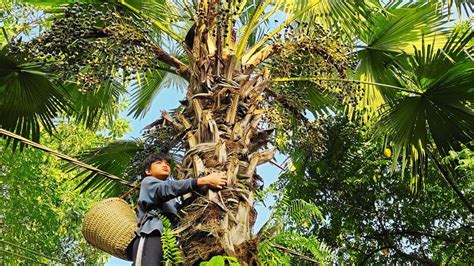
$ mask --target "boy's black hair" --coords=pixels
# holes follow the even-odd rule
[[[150,169],[151,165],[155,162],[166,160],[169,164],[171,162],[171,158],[166,154],[162,153],[156,153],[148,156],[144,161],[142,167],[141,176],[144,177],[149,176],[144,172],[149,169]]]

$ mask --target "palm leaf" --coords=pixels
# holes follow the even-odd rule
[[[87,163],[107,172],[121,177],[125,180],[134,178],[134,176],[128,176],[127,169],[130,165],[133,158],[139,151],[143,150],[143,143],[138,140],[122,140],[120,141],[112,142],[103,147],[94,149],[86,152],[79,157],[83,162]],[[99,191],[108,196],[117,196],[124,192],[125,187],[119,183],[104,177],[96,173],[92,173],[86,170],[84,170],[77,175],[76,178],[81,177],[82,179],[76,188],[81,188],[81,192],[88,191]],[[71,170],[74,168],[69,168],[67,169]]]
[[[442,5],[447,5],[449,14],[450,15],[452,14],[453,4],[455,6],[458,17],[459,18],[463,17],[462,16],[464,12],[466,16],[468,16],[474,12],[474,5],[472,1],[473,0],[442,0]]]
[[[97,88],[90,92],[86,93],[82,93],[73,85],[67,86],[73,99],[73,107],[74,111],[73,115],[77,118],[78,122],[84,123],[89,128],[95,128],[103,117],[108,121],[113,121],[118,107],[120,97],[126,90],[121,84],[113,80],[105,80]]]
[[[183,36],[179,35],[172,27],[173,23],[173,20],[183,21],[186,19],[179,15],[178,9],[172,5],[171,1],[155,0],[150,0],[140,1],[132,0],[128,1],[120,0],[116,0],[116,4],[133,13],[137,16],[145,19],[151,22],[152,25],[161,32],[165,33],[171,38],[177,42],[181,42],[183,40]]]
[[[381,134],[387,134],[394,144],[393,169],[396,165],[396,160],[402,155],[402,171],[409,162],[412,175],[418,173],[422,168],[426,150],[431,137],[443,156],[451,149],[457,149],[461,143],[469,141],[474,137],[474,114],[470,105],[474,100],[474,63],[467,54],[472,51],[472,46],[466,50],[465,45],[471,41],[474,35],[470,29],[465,34],[454,33],[443,48],[435,50],[432,46],[423,44],[420,50],[415,49],[415,56],[409,57],[405,63],[400,63],[395,70],[400,78],[399,82],[404,86],[422,92],[418,94],[410,94],[402,98],[389,102],[390,106],[381,118],[377,132]]]
[[[149,110],[152,103],[157,94],[160,92],[163,87],[162,84],[166,74],[161,71],[156,71],[139,76],[136,80],[131,86],[132,95],[131,96],[132,105],[129,112],[129,116],[133,114],[134,119],[139,117],[143,118],[148,110]]]
[[[182,78],[178,76],[171,73],[165,73],[162,71],[155,71],[140,75],[139,75],[134,82],[131,87],[132,94],[131,96],[132,104],[129,113],[131,115],[135,118],[141,117],[142,119],[146,114],[146,113],[150,108],[153,102],[160,91],[165,88],[174,87],[180,88],[184,87],[182,81],[181,83]]]
[[[359,49],[357,53],[359,62],[354,78],[363,81],[398,85],[397,79],[392,74],[387,67],[395,61],[402,53],[413,54],[413,47],[421,44],[422,39],[428,40],[434,37],[442,29],[445,22],[445,15],[437,13],[436,5],[428,2],[424,3],[407,3],[402,5],[402,1],[394,1],[385,8],[386,13],[375,13],[369,19],[371,27],[362,27],[356,28],[358,37],[362,45],[355,46]],[[363,113],[363,118],[366,123],[369,122],[369,117],[379,110],[387,100],[395,98],[395,91],[391,90],[381,90],[379,86],[364,84],[365,93],[362,100],[356,108]],[[439,45],[444,40],[438,35],[436,44]]]
[[[377,12],[376,10],[382,10],[382,7],[379,3],[379,1],[370,0],[356,1],[332,0],[320,0],[316,6],[308,12],[308,14],[301,20],[311,22],[317,22],[325,27],[327,30],[342,31],[346,33],[351,33],[354,29],[371,27],[375,25],[370,25],[370,21],[367,20],[371,13]],[[296,1],[300,3],[305,1]]]
[[[69,112],[70,108],[70,97],[62,87],[55,84],[50,80],[51,75],[35,64],[26,62],[22,59],[22,55],[14,56],[6,54],[8,47],[4,47],[0,52],[0,126],[5,129],[16,133],[24,137],[31,139],[37,143],[40,138],[40,128],[44,128],[47,132],[52,133],[54,129],[54,119],[60,114]]]

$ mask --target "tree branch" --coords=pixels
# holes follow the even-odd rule
[[[190,75],[190,73],[188,67],[178,59],[167,53],[159,47],[154,45],[149,45],[148,47],[154,52],[157,57],[158,60],[171,66],[176,68],[176,73],[183,77],[184,78],[189,81]]]
[[[428,149],[426,149],[427,152],[429,156],[432,160],[443,178],[458,196],[462,202],[465,207],[472,213],[470,214],[474,214],[474,208],[471,204],[465,197],[458,187],[457,186],[453,178],[451,177],[449,169],[447,169],[442,165],[441,164],[433,153]]]
[[[439,265],[439,263],[437,263],[428,258],[424,257],[420,257],[415,255],[406,253],[399,249],[394,247],[393,249],[397,252],[396,253],[395,255],[400,255],[398,256],[404,257],[409,259],[418,261],[424,264],[425,265]]]
[[[440,235],[435,235],[431,233],[414,230],[410,230],[406,229],[405,230],[391,231],[386,232],[386,234],[391,235],[402,235],[420,236],[424,236],[436,239],[441,240],[448,242],[456,243],[456,240],[453,239],[446,236]],[[383,234],[379,234],[377,235],[373,235],[376,236],[386,236]]]
[[[382,249],[393,248],[395,247],[391,245],[386,245],[388,246],[383,246],[379,248],[373,250],[365,255],[363,259],[360,263],[360,265],[364,265],[368,260],[373,255],[379,251],[384,250]]]

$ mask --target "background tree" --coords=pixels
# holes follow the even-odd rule
[[[3,263],[10,264],[27,263],[52,264],[56,263],[75,264],[90,264],[105,263],[109,256],[90,246],[83,237],[81,229],[83,215],[95,203],[102,198],[100,194],[82,194],[75,189],[80,180],[73,178],[78,171],[65,172],[62,161],[42,151],[27,147],[22,153],[14,152],[4,146],[6,141],[2,139],[0,149],[2,156],[0,160],[1,189],[1,221],[0,259]],[[54,150],[74,156],[86,149],[107,143],[129,131],[128,123],[123,119],[119,119],[112,127],[108,126],[109,133],[98,134],[72,121],[63,120],[57,124],[54,138],[44,134],[42,139],[44,143]],[[99,130],[105,129],[105,125],[102,121]]]
[[[472,215],[445,182],[440,177],[440,173],[432,161],[428,161],[426,176],[422,183],[424,187],[414,194],[405,182],[401,182],[402,168],[398,167],[393,175],[390,170],[391,164],[390,159],[385,156],[377,142],[369,138],[368,133],[343,118],[330,118],[327,122],[326,154],[320,158],[315,158],[305,151],[294,153],[292,159],[294,170],[283,175],[276,187],[286,189],[289,198],[306,200],[317,206],[325,216],[325,222],[318,221],[311,230],[313,235],[336,250],[339,260],[363,264],[368,263],[383,263],[406,262],[429,264],[454,263],[472,263],[473,241],[471,236],[473,229],[471,221]],[[461,153],[451,152],[453,160],[463,160],[458,170],[464,173],[455,181],[472,202],[472,167],[468,163],[472,158],[472,152],[466,147]]]

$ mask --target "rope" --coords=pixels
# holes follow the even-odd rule
[[[28,257],[8,251],[9,250],[0,249],[0,253],[2,253],[16,257],[28,260],[32,262],[37,263],[43,265],[48,265],[48,264],[41,262],[32,258]]]
[[[3,240],[0,239],[0,242],[4,243],[11,246],[24,250],[36,255],[41,256],[50,260],[56,261],[60,263],[64,264],[64,262],[53,258],[38,252],[12,243],[7,241]]]
[[[0,134],[2,134],[12,138],[38,149],[46,152],[63,160],[96,173],[114,181],[116,181],[124,185],[129,187],[133,187],[132,184],[124,180],[119,177],[109,173],[87,164],[69,156],[60,153],[40,144],[27,139],[9,131],[0,128]]]

